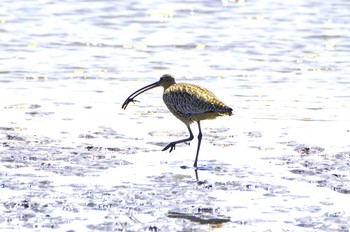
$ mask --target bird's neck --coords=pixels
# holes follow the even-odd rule
[[[164,91],[171,86],[177,83],[173,82],[168,82],[170,83],[166,83],[162,85],[164,89]]]

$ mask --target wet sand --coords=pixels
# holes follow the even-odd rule
[[[202,123],[204,136],[199,161],[200,169],[196,172],[192,167],[197,141],[193,140],[189,145],[178,145],[172,153],[160,151],[168,142],[188,136],[185,126],[169,113],[161,101],[158,90],[142,97],[142,101],[124,111],[120,108],[123,98],[107,98],[114,93],[114,86],[106,87],[100,92],[97,87],[99,80],[74,83],[70,96],[58,95],[61,99],[49,99],[51,82],[25,82],[35,88],[37,95],[44,99],[37,101],[33,97],[20,104],[8,104],[2,109],[6,116],[1,127],[1,156],[2,204],[1,229],[56,229],[69,231],[82,229],[105,231],[118,230],[136,231],[140,230],[153,231],[225,230],[234,229],[250,231],[255,230],[334,230],[346,230],[349,226],[349,211],[346,204],[349,192],[349,150],[342,150],[350,131],[334,126],[324,131],[323,123],[318,121],[312,122],[263,119],[247,119],[243,110],[236,109],[236,114],[230,117],[224,117]],[[16,94],[25,95],[33,90],[25,89]],[[120,95],[126,97],[129,89],[125,87]],[[65,85],[55,91],[65,91]],[[330,139],[335,136],[340,139]]]

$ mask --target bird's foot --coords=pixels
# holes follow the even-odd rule
[[[172,150],[175,150],[175,147],[176,143],[174,142],[169,143],[166,147],[165,147],[161,150],[164,151],[170,148],[169,154]]]

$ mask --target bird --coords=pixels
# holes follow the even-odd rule
[[[169,74],[165,74],[160,77],[159,81],[156,82],[139,89],[133,93],[126,99],[122,105],[122,109],[125,110],[130,102],[138,102],[135,98],[142,93],[157,87],[163,87],[163,101],[171,113],[177,118],[185,124],[189,132],[189,137],[187,138],[171,142],[161,150],[163,151],[170,149],[169,152],[173,151],[178,143],[185,143],[193,140],[194,138],[190,125],[193,123],[197,123],[199,129],[197,150],[193,166],[197,169],[198,159],[202,136],[201,126],[200,122],[203,120],[214,119],[219,116],[231,116],[233,109],[228,106],[221,101],[210,91],[203,87],[197,85],[185,83],[176,83],[174,77]]]

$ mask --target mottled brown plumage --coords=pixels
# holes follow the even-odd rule
[[[168,74],[164,74],[159,81],[144,87],[131,94],[125,101],[122,106],[124,110],[130,102],[135,102],[134,98],[140,94],[150,89],[160,86],[164,87],[163,100],[170,112],[185,124],[189,130],[190,136],[189,138],[169,143],[162,151],[166,150],[170,148],[170,152],[175,149],[175,145],[179,143],[190,141],[194,138],[190,127],[190,123],[197,122],[199,128],[197,152],[194,164],[194,167],[197,167],[197,163],[198,157],[202,136],[200,120],[213,119],[219,116],[228,115],[228,116],[232,115],[232,109],[219,100],[217,98],[212,92],[202,87],[195,85],[183,83],[176,84],[174,78]]]
[[[165,89],[163,95],[163,100],[169,110],[179,119],[186,124],[188,124],[199,121],[207,119],[213,119],[218,116],[227,115],[231,115],[232,109],[227,106],[216,98],[214,94],[208,90],[200,86],[182,83],[178,84],[174,84]]]

